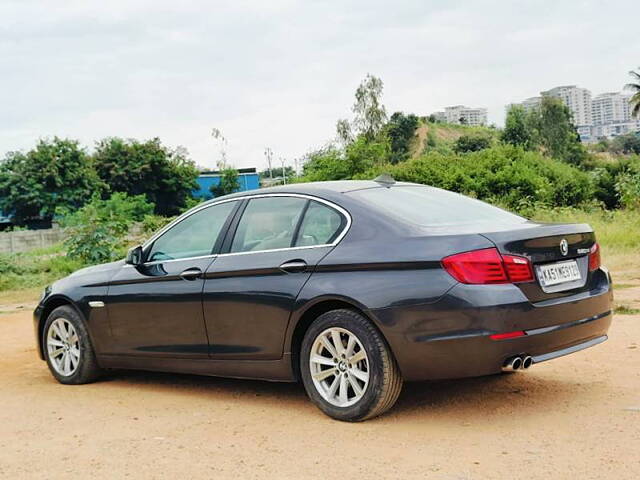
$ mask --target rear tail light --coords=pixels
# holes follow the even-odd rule
[[[490,335],[490,339],[495,340],[502,340],[521,337],[526,335],[527,334],[523,331],[513,331],[511,332],[495,334]]]
[[[601,265],[601,261],[600,250],[599,244],[596,242],[591,248],[589,254],[589,271],[593,271],[598,269]]]
[[[509,278],[513,283],[524,282],[529,282],[534,280],[531,264],[527,258],[509,255],[503,255],[502,257]]]
[[[529,260],[523,257],[508,255],[501,256],[496,248],[489,248],[447,256],[442,261],[443,268],[459,282],[467,284],[501,284],[534,281],[533,272]]]

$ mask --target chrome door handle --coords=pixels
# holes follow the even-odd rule
[[[197,279],[201,277],[202,275],[202,270],[198,268],[190,268],[185,270],[179,274],[181,278],[188,281],[192,281]]]
[[[292,260],[281,264],[279,268],[283,271],[287,273],[295,273],[302,272],[306,271],[307,267],[307,263],[302,260]]]

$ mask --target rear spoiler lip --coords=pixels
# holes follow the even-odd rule
[[[542,223],[530,222],[534,224],[526,228],[491,232],[481,232],[480,235],[495,243],[496,241],[503,242],[508,242],[526,239],[541,238],[575,234],[594,233],[593,229],[589,224],[555,223]]]

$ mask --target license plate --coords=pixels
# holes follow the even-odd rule
[[[545,265],[538,266],[538,277],[543,287],[546,287],[569,282],[580,280],[581,278],[580,272],[576,260],[571,260]]]

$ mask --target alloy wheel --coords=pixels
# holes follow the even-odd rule
[[[60,375],[67,376],[71,376],[77,369],[80,362],[81,351],[80,350],[79,338],[73,325],[67,320],[63,318],[57,318],[51,324],[47,333],[47,350],[51,365]]]
[[[365,349],[355,334],[343,328],[333,327],[325,330],[316,337],[311,348],[309,361],[310,371],[314,386],[318,392],[326,401],[335,406],[342,407],[348,407],[358,402],[365,394],[369,381],[370,375],[369,360]]]

